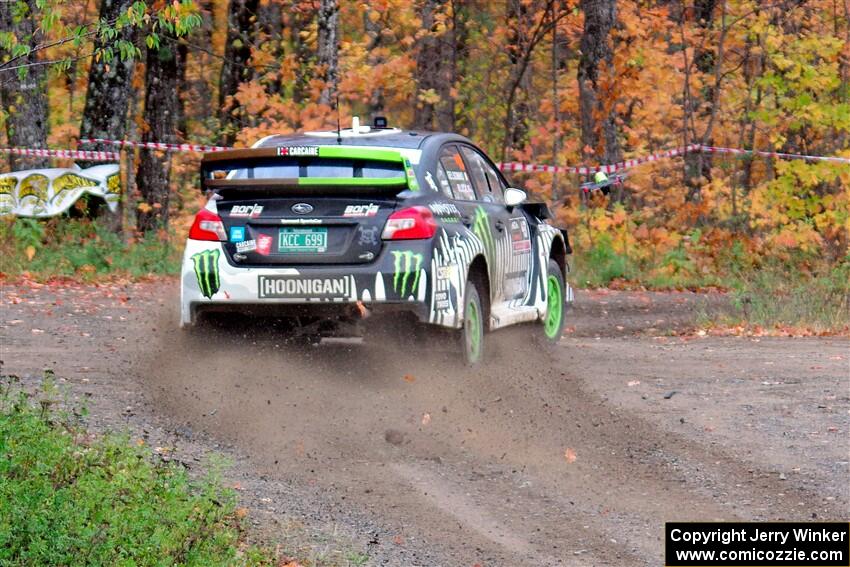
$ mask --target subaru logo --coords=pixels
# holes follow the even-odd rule
[[[314,208],[310,204],[304,203],[297,203],[290,208],[294,213],[303,215],[312,212]]]

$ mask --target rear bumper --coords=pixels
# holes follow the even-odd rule
[[[380,255],[368,264],[346,265],[328,265],[264,268],[232,266],[226,259],[221,243],[188,240],[184,254],[181,276],[181,325],[193,324],[199,310],[230,311],[270,315],[287,311],[320,314],[344,313],[358,301],[366,306],[411,312],[421,321],[428,322],[432,306],[430,292],[431,256],[430,241],[405,241],[386,243]]]

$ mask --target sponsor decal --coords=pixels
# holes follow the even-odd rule
[[[403,163],[405,170],[408,183],[408,186],[411,191],[418,191],[419,189],[418,182],[414,171],[410,162],[407,158],[403,158]]]
[[[107,192],[113,194],[120,194],[121,190],[120,179],[120,174],[115,174],[107,177]]]
[[[336,278],[313,278],[301,276],[258,276],[258,293],[260,298],[319,298],[323,299],[348,297],[350,289],[350,279],[347,275]]]
[[[271,248],[273,241],[273,237],[270,235],[260,233],[256,238],[256,251],[260,254],[266,256],[271,253]]]
[[[482,207],[478,207],[475,212],[472,230],[481,240],[484,245],[486,256],[488,261],[492,262],[496,259],[495,248],[495,244],[490,226],[488,214]]]
[[[61,207],[63,202],[66,198],[72,194],[72,189],[64,189],[59,192],[54,194],[53,198],[51,200],[51,205],[55,207]]]
[[[430,204],[429,207],[434,214],[441,217],[446,216],[456,217],[460,217],[461,214],[459,210],[456,205],[449,203],[443,203],[439,202]]]
[[[435,293],[435,308],[438,310],[447,310],[451,308],[448,292],[446,291],[439,291]]]
[[[311,218],[307,219],[297,218],[292,219],[281,219],[280,222],[283,225],[316,225],[323,224],[323,220],[319,219]]]
[[[314,210],[313,206],[307,203],[295,203],[291,208],[292,212],[299,214],[308,214]]]
[[[220,287],[219,267],[218,263],[220,255],[220,250],[207,250],[195,254],[191,256],[195,273],[202,295],[210,299],[217,293]]]
[[[435,182],[432,174],[429,170],[425,174],[425,179],[428,184],[434,191],[438,191],[438,187]]]
[[[529,237],[528,225],[524,219],[511,219],[510,224],[510,233],[513,255],[519,255],[529,253],[531,249],[531,241]]]
[[[54,191],[59,192],[66,189],[83,188],[97,187],[100,183],[98,181],[90,179],[71,173],[66,173],[54,179],[53,183]],[[119,176],[111,176],[116,178]]]
[[[45,176],[40,174],[33,174],[23,179],[20,183],[18,195],[19,202],[28,196],[32,196],[41,202],[45,202],[47,191],[47,187],[49,183],[49,179]]]
[[[278,156],[303,157],[314,157],[319,155],[319,146],[291,146],[289,147],[278,147]]]
[[[408,251],[391,251],[394,258],[394,267],[393,288],[396,293],[403,297],[409,295],[416,294],[420,280],[420,270],[423,260],[423,255]]]
[[[378,214],[380,206],[371,203],[367,205],[347,205],[343,213],[343,217],[372,217]]]
[[[230,217],[251,218],[258,218],[261,214],[264,207],[261,205],[256,204],[252,205],[233,205],[230,212]]]
[[[9,176],[11,177],[0,177],[0,194],[13,194],[14,189],[17,185],[17,178]]]
[[[450,265],[446,266],[441,266],[437,267],[437,279],[444,279],[449,280],[453,278],[455,273],[455,269],[456,269],[454,265]]]
[[[467,181],[467,174],[463,171],[459,171],[449,170],[445,173],[447,173],[448,179],[452,181]]]
[[[234,226],[230,228],[230,234],[229,238],[230,242],[239,243],[245,240],[245,226]]]
[[[380,227],[375,226],[373,227],[369,227],[359,226],[358,229],[359,236],[358,241],[358,246],[373,246],[378,244],[378,232]]]
[[[254,251],[257,249],[257,242],[254,238],[250,240],[244,240],[236,243],[236,249],[237,253],[244,253]]]

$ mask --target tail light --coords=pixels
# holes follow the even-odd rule
[[[437,229],[437,224],[431,211],[427,207],[415,206],[392,213],[388,219],[382,234],[382,240],[403,240],[426,239],[433,237]]]
[[[211,241],[227,241],[227,235],[221,218],[216,214],[206,209],[201,209],[197,214],[189,233],[189,238],[194,240]]]

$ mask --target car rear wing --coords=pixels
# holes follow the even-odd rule
[[[221,191],[247,189],[258,191],[278,192],[282,190],[291,195],[315,194],[328,190],[338,193],[361,193],[368,187],[373,192],[396,194],[404,190],[419,191],[415,173],[408,159],[399,152],[393,150],[338,146],[282,146],[278,147],[229,150],[205,154],[201,164],[202,190]],[[305,174],[309,166],[320,164],[323,159],[351,162],[353,172],[361,171],[361,176],[309,176]],[[273,169],[276,163],[289,163],[290,176],[237,177],[235,173],[252,171],[255,166],[263,165]],[[382,176],[363,176],[362,171],[368,171],[369,163],[397,164],[400,175],[390,177]],[[294,171],[293,163],[298,164],[298,176],[291,175]]]

